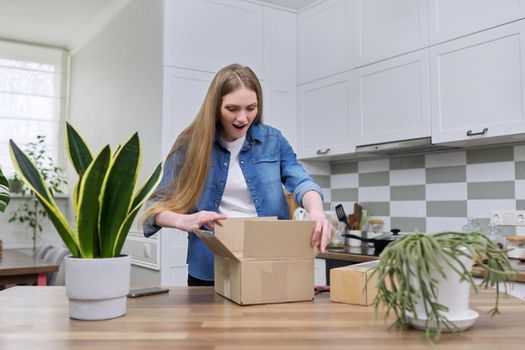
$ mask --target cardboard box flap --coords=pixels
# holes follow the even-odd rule
[[[311,238],[315,223],[314,221],[301,221],[280,220],[276,221],[245,221],[243,258],[278,258],[282,259],[293,258],[313,258],[315,255],[315,251],[311,244]]]
[[[275,217],[243,217],[241,218],[229,218],[225,220],[221,220],[222,226],[216,224],[214,228],[215,230],[215,235],[223,244],[226,247],[232,252],[233,252],[241,256],[244,244],[244,239],[245,221],[275,221],[279,218]]]
[[[192,231],[197,235],[208,248],[216,255],[224,256],[225,257],[234,259],[239,260],[238,256],[229,250],[213,233],[209,231],[199,230]]]

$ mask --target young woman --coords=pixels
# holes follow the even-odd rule
[[[297,203],[308,211],[310,219],[316,222],[311,242],[323,251],[331,236],[331,226],[324,215],[320,188],[297,161],[296,156],[288,142],[278,130],[262,123],[263,99],[259,80],[249,67],[234,64],[221,69],[214,78],[209,88],[204,101],[195,119],[178,137],[165,162],[163,179],[150,200],[150,206],[145,213],[144,235],[148,237],[163,227],[170,227],[189,232],[188,263],[188,285],[213,285],[213,254],[191,231],[204,226],[211,228],[227,217],[276,216],[280,219],[288,219],[289,211],[282,185],[293,194]]]

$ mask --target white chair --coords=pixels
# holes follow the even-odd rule
[[[46,252],[43,260],[48,262],[59,266],[59,271],[46,274],[48,280],[47,285],[64,285],[64,265],[63,261],[65,257],[71,253],[67,248],[61,247],[55,247]],[[62,284],[56,284],[60,282]]]
[[[37,248],[33,254],[33,256],[34,256],[42,260],[43,260],[44,256],[53,246],[52,244],[43,244],[38,247]]]

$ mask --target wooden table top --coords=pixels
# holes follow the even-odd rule
[[[4,276],[23,275],[45,273],[58,271],[59,266],[53,264],[32,256],[32,254],[24,250],[10,249],[2,250],[0,257],[0,276]]]
[[[4,350],[33,349],[73,349],[77,350],[100,349],[264,349],[397,349],[401,350],[434,349],[522,349],[525,342],[525,302],[511,296],[501,301],[501,314],[491,319],[486,313],[492,306],[495,294],[493,290],[482,290],[480,294],[471,296],[471,308],[481,314],[476,324],[462,336],[445,333],[435,346],[429,346],[422,336],[422,332],[411,329],[403,333],[391,330],[384,324],[381,314],[376,321],[373,307],[356,306],[329,302],[329,293],[318,294],[313,302],[305,302],[248,306],[239,306],[214,293],[212,287],[172,287],[169,293],[128,300],[127,314],[121,318],[104,321],[81,321],[68,319],[68,305],[64,287],[15,287],[0,292],[0,348]]]

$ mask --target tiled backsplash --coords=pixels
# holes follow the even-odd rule
[[[325,191],[325,209],[333,209],[337,204],[342,203],[347,213],[353,213],[353,204],[357,201],[375,217],[385,220],[385,229],[396,227],[404,231],[438,232],[445,230],[461,230],[468,217],[475,217],[483,227],[487,227],[491,210],[525,210],[525,145],[436,153],[424,155],[358,161],[332,162],[330,168],[330,175],[314,175]],[[516,232],[516,227],[503,227],[505,233]]]

